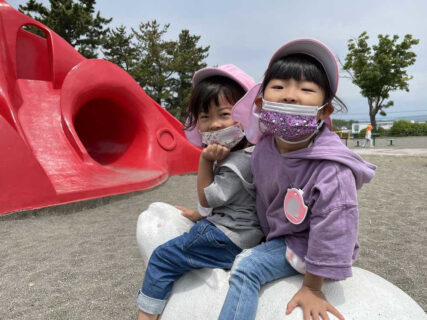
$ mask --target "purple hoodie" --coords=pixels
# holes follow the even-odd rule
[[[310,273],[326,278],[339,280],[351,276],[351,266],[357,257],[359,247],[357,242],[358,228],[358,212],[357,191],[363,184],[369,182],[373,178],[375,166],[367,162],[344,146],[337,135],[324,127],[309,147],[292,152],[280,154],[276,148],[273,136],[264,136],[256,146],[252,156],[252,170],[257,191],[256,196],[257,211],[262,229],[268,240],[281,236],[285,236],[287,246],[306,262],[306,270]],[[298,225],[293,224],[286,219],[283,208],[284,200],[287,190],[291,185],[304,191],[304,201],[308,208],[308,212],[304,221]]]

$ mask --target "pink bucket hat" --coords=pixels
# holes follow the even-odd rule
[[[327,46],[318,40],[306,38],[299,39],[296,39],[286,43],[275,52],[270,60],[268,67],[269,67],[276,61],[285,56],[298,53],[306,54],[314,58],[320,62],[326,73],[332,91],[335,96],[338,87],[339,77],[339,73],[338,64],[335,56]],[[233,119],[243,125],[247,139],[252,143],[257,143],[263,134],[259,130],[258,118],[255,114],[256,110],[255,99],[259,96],[261,87],[261,82],[248,91],[245,96],[238,101],[233,108],[232,115]],[[327,127],[332,128],[331,118],[325,120]]]
[[[193,88],[199,83],[205,79],[209,77],[216,76],[223,76],[236,81],[246,92],[256,84],[253,78],[248,75],[236,66],[232,64],[227,64],[216,67],[208,67],[198,70],[194,75],[192,81]],[[197,125],[193,128],[185,131],[188,140],[194,145],[198,146],[202,146],[202,138]]]

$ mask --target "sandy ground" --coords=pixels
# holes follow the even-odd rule
[[[151,202],[160,201],[194,207],[196,201],[195,184],[195,175],[172,176],[165,184],[151,190],[62,206],[18,213],[0,217],[1,248],[0,253],[0,319],[112,319],[136,319],[136,294],[143,276],[145,266],[139,256],[135,235],[137,217]],[[423,309],[427,311],[427,208],[427,153],[421,151],[399,156],[355,148],[356,152],[362,153],[364,158],[378,166],[376,178],[359,192],[360,212],[360,236],[361,252],[356,265],[376,273],[401,288],[420,304]],[[419,143],[410,147],[422,148]]]

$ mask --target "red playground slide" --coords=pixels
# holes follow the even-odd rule
[[[0,0],[0,210],[0,214],[27,209],[31,209],[151,188],[165,181],[169,175],[196,172],[200,150],[187,141],[182,124],[149,97],[133,79],[130,75],[116,65],[104,60],[84,58],[52,30],[12,8],[6,1]],[[32,26],[41,30],[45,37],[41,37],[24,30],[24,26]]]

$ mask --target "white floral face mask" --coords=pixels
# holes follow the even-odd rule
[[[240,124],[235,124],[231,126],[220,130],[215,131],[201,132],[200,133],[202,137],[202,143],[206,145],[217,144],[227,147],[231,149],[239,143],[244,137],[244,133],[242,129]]]

